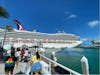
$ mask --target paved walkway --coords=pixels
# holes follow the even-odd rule
[[[23,68],[21,64],[23,63],[20,63],[22,62],[18,63],[18,67],[17,69],[15,65],[14,71],[14,75],[15,74],[23,70]],[[0,75],[4,75],[4,63],[0,63]],[[29,67],[29,64],[28,65]]]

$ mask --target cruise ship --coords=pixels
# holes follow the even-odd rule
[[[28,31],[24,30],[21,24],[18,23],[20,22],[16,23],[18,26],[19,30],[15,29],[12,31],[8,32],[7,30],[6,35],[6,37],[4,41],[5,31],[4,29],[0,29],[0,40],[3,42],[5,42],[5,44],[8,43],[12,43],[14,47],[20,47],[24,45],[28,45],[26,46],[31,47],[37,45],[42,46],[44,48],[69,48],[74,47],[82,43],[82,41],[81,41],[79,36],[75,36],[74,34],[63,33],[59,32],[54,34],[43,33],[34,31]]]

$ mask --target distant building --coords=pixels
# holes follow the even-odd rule
[[[98,47],[100,47],[100,40],[94,40],[96,41],[92,41],[93,45],[93,46]]]

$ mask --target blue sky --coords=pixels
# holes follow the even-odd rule
[[[30,30],[30,31],[35,29],[40,32],[47,33],[55,33],[59,30],[68,33],[74,34],[81,37],[81,38],[85,40],[88,39],[94,39],[98,38],[99,34],[99,23],[100,25],[99,16],[99,0],[0,0],[0,5],[5,7],[8,11],[10,15],[9,19],[0,18],[0,26],[11,25],[15,28],[17,27],[15,23],[12,20],[16,19],[20,21],[23,25],[26,30]]]

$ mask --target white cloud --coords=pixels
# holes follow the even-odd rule
[[[77,18],[77,15],[75,14],[70,13],[72,12],[67,11],[65,12],[64,12],[66,16],[64,20],[73,19],[73,18]]]
[[[88,22],[88,26],[92,27],[92,28],[100,25],[100,21],[99,20],[96,20]]]
[[[71,16],[70,14],[68,18],[76,18],[78,16],[74,14],[71,14]]]
[[[72,13],[68,11],[64,12],[66,15],[67,16],[66,19],[76,18],[77,16],[77,15]]]
[[[73,14],[69,14],[65,19],[65,20],[77,18],[77,15]]]

